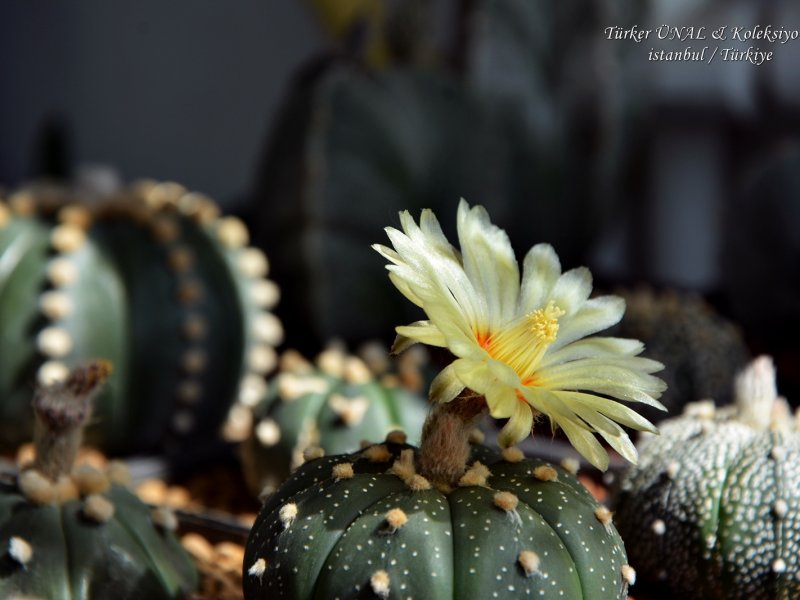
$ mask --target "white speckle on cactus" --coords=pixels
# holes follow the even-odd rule
[[[50,385],[62,382],[66,380],[69,374],[69,369],[64,363],[57,361],[47,361],[40,367],[37,373],[37,380],[40,385]]]
[[[577,475],[580,468],[580,463],[577,459],[570,457],[566,457],[560,462],[560,466],[573,475]],[[607,475],[613,477],[613,474],[610,472],[605,472],[604,477]]]
[[[266,570],[267,566],[266,560],[263,558],[259,558],[248,568],[248,575],[261,579]]]
[[[42,354],[50,358],[61,358],[69,354],[73,347],[73,342],[69,333],[64,329],[57,327],[48,327],[41,330],[37,337],[37,347]]]
[[[225,246],[232,249],[243,248],[249,243],[249,234],[247,228],[241,220],[231,216],[222,218],[217,222],[216,229],[217,239]]]
[[[240,271],[247,276],[253,278],[262,278],[267,276],[269,269],[269,262],[266,255],[260,249],[252,247],[248,247],[241,250],[237,260]]]
[[[167,531],[176,531],[178,527],[178,520],[173,510],[166,507],[156,507],[151,512],[151,519],[155,525]]]
[[[534,469],[532,475],[537,479],[541,481],[551,482],[558,480],[558,474],[556,470],[552,466],[546,465],[542,465]]]
[[[503,459],[507,462],[514,463],[518,463],[524,460],[525,457],[523,452],[519,448],[515,446],[511,446],[502,450],[502,455]]]
[[[370,585],[373,592],[382,599],[388,598],[390,591],[390,578],[388,574],[385,570],[379,570],[372,574],[370,581]]]
[[[84,244],[86,240],[86,233],[82,228],[69,224],[62,224],[53,228],[50,238],[51,245],[57,251],[63,253],[71,253],[81,248]]]
[[[248,438],[252,430],[253,416],[251,408],[237,402],[229,410],[222,432],[224,439],[231,442],[241,442]]]
[[[350,479],[354,477],[353,463],[344,462],[344,463],[335,464],[332,470],[332,475],[335,480],[338,481],[342,479]]]
[[[177,224],[172,217],[164,215],[159,215],[152,220],[151,227],[152,234],[157,241],[166,244],[175,241],[179,235],[179,229]]]
[[[18,486],[24,497],[29,501],[35,504],[42,505],[49,504],[55,501],[56,497],[55,489],[52,482],[35,469],[30,469],[22,472],[18,478]]]
[[[59,288],[68,286],[74,283],[78,278],[79,273],[75,264],[68,257],[56,257],[50,261],[47,267],[47,278],[53,286]]]
[[[84,500],[82,511],[85,517],[97,523],[104,523],[108,521],[113,517],[115,510],[114,504],[105,497],[98,494],[93,494],[88,496]]]
[[[66,206],[59,210],[57,216],[57,220],[61,223],[71,224],[82,229],[87,229],[91,224],[92,218],[88,209],[83,206],[73,204]]]
[[[621,568],[621,574],[623,579],[627,584],[631,586],[635,584],[636,578],[636,571],[630,565],[624,564]]]
[[[266,312],[259,312],[254,317],[252,323],[252,331],[254,338],[258,341],[269,345],[276,346],[282,342],[284,337],[284,332],[283,327],[279,319],[273,314]],[[285,362],[283,356],[280,363]]]
[[[269,447],[273,446],[279,442],[281,437],[281,433],[279,425],[273,419],[265,418],[258,423],[255,430],[255,434],[260,443],[264,446]]]
[[[297,375],[311,375],[314,370],[313,366],[299,351],[292,349],[288,349],[283,352],[280,357],[280,371],[283,373],[291,373]]]
[[[777,392],[775,378],[775,369],[771,358],[767,356],[760,356],[751,362],[736,378],[734,389],[734,401],[739,411],[739,419],[755,429],[763,431],[769,427],[772,413],[772,408],[777,397]]]
[[[277,304],[280,298],[280,291],[278,286],[273,281],[265,279],[255,279],[250,282],[248,291],[251,301],[258,307],[264,309],[271,309]]]
[[[786,449],[781,446],[774,446],[770,451],[770,455],[773,460],[777,461],[781,461],[785,460],[786,456]]]
[[[782,559],[779,558],[772,562],[772,569],[774,573],[780,574],[785,572],[787,568],[786,562]]]
[[[9,538],[8,551],[8,555],[19,564],[24,567],[30,562],[33,556],[33,549],[29,542],[22,538],[15,536]]]
[[[527,578],[539,573],[540,562],[540,558],[538,554],[530,550],[522,550],[518,557],[518,562]]]
[[[202,284],[198,281],[187,278],[179,284],[177,289],[176,296],[180,304],[184,306],[190,306],[196,304],[202,299],[204,292]]]
[[[71,299],[69,295],[62,291],[55,290],[51,290],[43,293],[40,297],[39,304],[41,312],[49,319],[54,320],[60,320],[69,316],[73,312],[73,307]]]

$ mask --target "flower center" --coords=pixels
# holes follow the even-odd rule
[[[566,313],[551,300],[545,307],[526,314],[510,323],[500,331],[477,335],[477,341],[489,354],[493,358],[513,368],[525,385],[533,385],[535,370],[549,346],[556,340],[559,328],[558,319]]]

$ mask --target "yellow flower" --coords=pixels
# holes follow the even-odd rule
[[[396,353],[417,342],[448,348],[457,358],[436,377],[429,392],[433,402],[450,402],[466,388],[484,396],[493,417],[509,419],[499,435],[500,446],[510,446],[530,435],[535,414],[548,415],[553,427],[561,427],[575,448],[599,469],[608,468],[608,455],[593,434],[599,434],[627,460],[636,463],[636,450],[620,424],[655,433],[655,426],[618,400],[643,403],[664,409],[657,399],[667,386],[651,374],[663,368],[661,363],[638,356],[644,348],[638,340],[609,337],[587,337],[619,322],[625,310],[623,299],[613,296],[589,297],[592,285],[590,272],[584,266],[562,273],[558,258],[550,244],[535,245],[523,260],[521,280],[518,265],[506,233],[492,224],[483,206],[470,207],[463,199],[458,208],[457,227],[461,253],[447,241],[433,212],[424,209],[418,225],[406,211],[400,214],[402,231],[389,227],[386,231],[394,249],[379,244],[372,247],[387,259],[390,280],[407,298],[424,310],[428,319],[397,328]]]

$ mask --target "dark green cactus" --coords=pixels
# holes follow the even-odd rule
[[[280,371],[271,383],[268,392],[253,409],[254,426],[242,449],[242,457],[247,479],[255,492],[272,491],[310,455],[320,451],[331,454],[339,454],[357,450],[362,441],[400,429],[415,435],[419,432],[428,410],[427,400],[409,388],[421,389],[423,383],[418,362],[422,357],[409,352],[400,357],[397,374],[387,372],[388,355],[375,355],[380,349],[372,348],[366,360],[348,354],[337,346],[331,346],[318,356],[314,366],[295,351],[287,351],[282,357]]]
[[[517,449],[508,449],[501,455],[482,446],[473,446],[469,467],[456,486],[439,489],[415,470],[415,448],[402,442],[404,437],[390,434],[384,444],[370,446],[358,453],[320,458],[304,464],[264,506],[250,534],[244,561],[245,598],[437,598],[480,599],[519,597],[587,599],[624,598],[634,572],[626,564],[625,549],[611,522],[611,516],[568,471],[537,460],[525,459]]]
[[[0,598],[38,598],[71,600],[100,598],[143,599],[182,598],[196,588],[198,579],[192,562],[172,532],[176,524],[174,515],[161,509],[150,509],[123,485],[128,473],[122,464],[112,462],[105,473],[85,465],[72,468],[83,428],[91,413],[89,402],[109,371],[106,363],[93,363],[71,373],[65,382],[41,388],[34,401],[37,418],[36,458],[32,467],[21,472],[14,483],[2,483],[0,490]]]
[[[722,405],[731,401],[733,387],[732,382],[736,373],[745,366],[750,354],[738,328],[720,315],[698,295],[672,290],[656,292],[646,287],[633,291],[619,293],[627,302],[626,313],[618,326],[614,328],[613,334],[642,340],[646,346],[643,355],[665,363],[665,369],[660,375],[668,386],[660,399],[672,415],[678,415],[685,403],[711,398]],[[651,420],[662,420],[666,413],[653,410],[645,409],[641,412]]]
[[[669,598],[728,600],[787,600],[800,597],[800,433],[797,418],[791,415],[784,400],[776,397],[774,369],[768,357],[757,358],[737,379],[735,405],[716,410],[711,402],[689,404],[682,416],[661,423],[661,436],[648,436],[639,444],[640,462],[621,481],[617,521],[634,565],[643,578],[671,591]]]
[[[277,286],[264,279],[268,265],[263,253],[247,246],[247,229],[235,218],[219,218],[216,206],[208,199],[174,184],[142,182],[101,200],[56,187],[38,186],[18,191],[0,206],[0,444],[11,447],[23,441],[30,433],[29,389],[34,381],[47,382],[63,379],[69,368],[98,355],[113,362],[116,370],[97,404],[97,419],[86,435],[92,443],[114,452],[152,450],[168,442],[182,445],[215,436],[235,400],[261,393],[265,386],[262,376],[277,362],[273,347],[281,338],[280,322],[267,311],[277,300]]]

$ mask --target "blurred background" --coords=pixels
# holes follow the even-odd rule
[[[795,405],[800,394],[800,352],[791,332],[800,328],[800,42],[711,40],[714,28],[767,26],[800,29],[800,4],[787,0],[573,0],[562,2],[514,0],[271,0],[112,3],[101,0],[33,2],[6,0],[0,6],[0,184],[9,189],[38,177],[87,181],[105,186],[142,177],[173,180],[210,195],[249,224],[255,243],[267,252],[283,297],[278,310],[291,345],[311,354],[335,336],[354,344],[375,337],[391,342],[393,326],[420,318],[386,279],[381,259],[368,245],[386,240],[382,227],[397,224],[397,210],[432,207],[452,237],[458,198],[487,206],[494,221],[507,230],[520,257],[534,242],[552,242],[566,267],[590,265],[600,290],[631,292],[644,284],[655,294],[668,290],[733,323],[750,351],[775,355],[782,390]],[[773,60],[757,66],[743,61],[648,61],[650,51],[700,51],[705,46],[746,50],[750,46],[773,52]],[[606,27],[653,29],[661,25],[707,27],[706,40],[608,40]],[[731,354],[730,346],[690,325],[705,345],[699,352]]]

